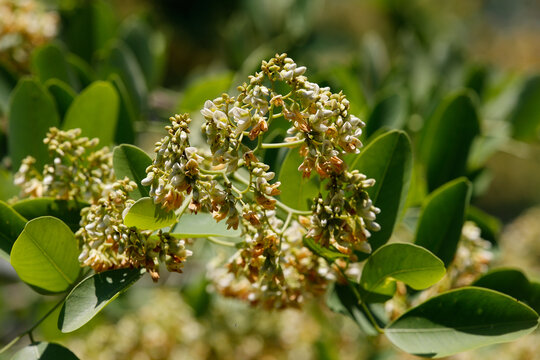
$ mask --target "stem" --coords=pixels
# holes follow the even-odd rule
[[[291,148],[295,147],[304,143],[306,141],[303,139],[294,141],[289,142],[275,143],[263,143],[261,144],[261,148],[265,149],[278,148]]]
[[[28,334],[30,339],[31,340],[33,344],[35,342],[32,335],[32,331],[34,330],[49,316],[61,305],[62,305],[69,294],[69,292],[67,292],[65,296],[56,304],[30,328],[15,338],[1,349],[0,350],[0,354],[1,354],[8,350],[23,337]]]
[[[356,297],[359,305],[361,305],[362,308],[366,314],[369,320],[379,334],[384,334],[384,329],[380,328],[377,322],[373,316],[371,312],[363,300],[360,293],[359,293],[357,289],[347,276],[344,271],[341,267],[337,266],[341,273],[344,278],[346,279],[347,283],[352,290]]]
[[[215,237],[207,237],[207,238],[209,241],[218,245],[230,247],[235,247],[236,245],[237,244],[221,240]]]

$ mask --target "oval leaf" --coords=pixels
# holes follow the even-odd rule
[[[108,79],[114,86],[119,96],[119,109],[118,120],[115,135],[115,141],[117,144],[128,143],[134,143],[135,139],[135,133],[134,124],[137,118],[134,106],[124,83],[121,79],[118,74],[111,74]]]
[[[70,86],[62,81],[55,79],[50,79],[44,84],[47,89],[54,98],[61,121],[64,117],[76,96],[76,94]]]
[[[417,230],[415,243],[431,251],[444,262],[446,267],[451,263],[454,257],[461,234],[461,230],[464,220],[465,212],[469,203],[471,190],[471,186],[468,180],[464,178],[459,178],[443,186],[432,193],[427,199],[420,218]]]
[[[417,245],[401,243],[394,243],[383,246],[372,254],[367,261],[362,272],[360,283],[364,290],[371,293],[389,295],[393,295],[395,289],[394,284],[395,280],[401,281],[408,285],[415,290],[422,290],[438,282],[445,275],[445,270],[443,262],[427,250]]]
[[[42,83],[44,83],[50,79],[57,79],[67,84],[70,84],[74,89],[79,89],[79,85],[78,80],[75,76],[66,60],[66,55],[58,45],[54,44],[47,44],[35,50],[32,55],[32,68]]]
[[[526,303],[529,303],[532,291],[529,281],[525,275],[520,271],[516,269],[495,269],[484,275],[475,281],[472,285],[478,287],[486,288],[506,294]]]
[[[147,107],[147,103],[148,91],[143,73],[137,61],[135,56],[129,47],[125,45],[123,41],[118,40],[113,43],[106,54],[106,57],[101,65],[100,72],[105,79],[112,74],[118,74],[123,82],[131,99],[131,101],[137,114],[144,113]]]
[[[75,99],[67,111],[62,128],[66,129],[81,128],[83,136],[90,138],[98,138],[102,146],[110,145],[114,140],[118,116],[119,100],[118,95],[115,89],[110,83],[102,81],[96,81],[86,88]]]
[[[174,224],[176,220],[176,215],[174,211],[166,211],[158,205],[155,205],[152,199],[147,197],[145,197],[138,200],[129,210],[124,219],[124,224],[129,227],[134,226],[140,229],[149,230],[157,230]]]
[[[380,136],[374,140],[364,149],[353,163],[350,169],[357,170],[376,180],[375,185],[367,190],[375,206],[381,209],[381,213],[377,215],[377,222],[381,227],[381,231],[373,232],[369,241],[374,251],[386,243],[392,234],[397,219],[404,205],[410,183],[412,163],[411,145],[408,136],[402,131],[394,130]]]
[[[12,360],[56,360],[60,359],[65,360],[78,360],[77,356],[68,349],[58,344],[45,342],[40,342],[31,344],[24,348],[18,351],[12,358]]]
[[[36,167],[40,169],[48,162],[49,158],[47,147],[43,142],[50,127],[58,127],[60,123],[54,100],[51,95],[47,92],[43,86],[33,79],[26,78],[19,81],[11,96],[9,117],[9,133],[8,142],[9,152],[13,165],[13,169],[18,169],[23,159],[28,155],[33,156],[36,160]]]
[[[480,132],[479,120],[473,98],[469,92],[460,92],[446,98],[438,108],[430,121],[426,126],[422,135],[421,154],[426,165],[428,189],[431,191],[449,181],[465,174],[467,161],[473,140]]]
[[[279,180],[281,184],[279,188],[281,192],[280,197],[280,201],[289,206],[295,209],[302,210],[310,210],[314,198],[318,196],[319,192],[319,181],[318,176],[313,176],[309,178],[304,178],[301,171],[297,169],[302,163],[304,158],[300,156],[298,149],[291,149],[286,156],[279,172]]]
[[[80,266],[78,260],[79,251],[77,241],[68,226],[58,219],[49,216],[45,216],[29,221],[13,246],[11,253],[11,263],[21,279],[28,284],[46,292],[62,292],[66,290],[76,281],[80,271]]]
[[[85,207],[89,206],[89,204],[84,202],[79,202],[72,200],[59,200],[52,198],[45,197],[43,198],[27,199],[19,201],[12,206],[15,211],[22,215],[26,219],[31,220],[43,216],[52,216],[61,220],[75,233],[80,227],[80,219],[81,221],[80,211]]]
[[[227,229],[227,225],[224,221],[220,222],[215,221],[211,214],[207,213],[197,213],[199,214],[184,213],[180,218],[174,228],[171,232],[177,237],[201,238],[202,237],[238,237],[242,234],[240,230]]]
[[[402,128],[406,117],[406,102],[402,92],[392,92],[394,93],[387,94],[379,99],[367,119],[365,130],[364,129],[365,138],[369,138],[373,134],[379,129],[384,128],[397,129]]]
[[[67,297],[61,310],[58,321],[58,328],[65,333],[71,332],[78,329],[87,323],[95,316],[106,306],[137,281],[138,281],[144,272],[144,270],[138,269],[119,269],[92,275],[81,282],[73,289]]]
[[[430,299],[424,303],[408,311],[389,325],[385,330],[385,334],[393,344],[405,351],[419,356],[432,357],[442,357],[482,346],[514,340],[533,331],[538,325],[538,315],[529,307],[506,295],[487,289],[468,287],[448,292]]]
[[[120,179],[127,177],[137,183],[137,189],[130,194],[134,199],[138,199],[142,197],[148,197],[149,193],[149,187],[141,185],[141,181],[146,177],[146,168],[152,164],[151,158],[141,149],[132,145],[124,144],[114,148],[113,153],[113,165],[116,177]]]
[[[145,76],[148,88],[153,88],[159,83],[163,76],[165,68],[166,56],[166,40],[164,34],[151,27],[139,19],[123,22],[123,27],[121,31],[121,36],[127,45],[133,52]]]
[[[534,75],[526,81],[519,95],[518,100],[510,116],[509,121],[513,125],[512,134],[514,138],[521,140],[530,140],[537,139],[540,122],[540,75]]]
[[[0,256],[9,261],[9,257],[11,252],[12,247],[17,238],[23,230],[26,224],[27,220],[19,214],[7,204],[0,200]]]

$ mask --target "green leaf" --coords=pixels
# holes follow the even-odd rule
[[[528,303],[531,295],[531,287],[528,279],[522,272],[516,269],[495,269],[484,275],[475,281],[471,286],[486,288],[500,292],[513,297],[523,302]]]
[[[61,122],[64,118],[67,111],[73,101],[77,95],[69,85],[60,80],[56,79],[50,79],[44,84],[49,92],[53,97],[55,101]]]
[[[368,138],[372,135],[379,129],[383,128],[396,129],[402,128],[404,124],[406,115],[406,102],[402,92],[391,92],[393,93],[385,94],[378,100],[367,119],[365,130],[364,129],[365,138]]]
[[[75,233],[80,227],[79,223],[81,219],[80,212],[83,208],[89,206],[89,204],[84,202],[77,202],[73,200],[60,200],[52,198],[44,197],[43,198],[27,199],[22,200],[16,203],[11,207],[26,219],[31,220],[43,216],[52,216],[61,220]]]
[[[11,360],[78,360],[77,356],[68,349],[58,344],[45,342],[38,342],[29,345],[23,348],[16,353]]]
[[[21,189],[13,183],[13,174],[5,169],[0,169],[0,200],[6,201],[10,199],[15,196],[19,195]]]
[[[238,237],[242,234],[240,230],[227,229],[227,224],[223,221],[217,223],[210,213],[200,213],[196,214],[188,213],[184,213],[180,218],[171,233],[178,237],[200,238],[201,237],[228,237],[233,238]]]
[[[119,109],[118,120],[115,132],[115,143],[119,144],[126,143],[135,143],[135,132],[134,125],[137,118],[135,114],[135,110],[127,89],[124,83],[117,74],[111,74],[109,77],[109,81],[113,84],[119,96]]]
[[[19,214],[3,201],[0,201],[0,256],[9,261],[10,253],[13,245],[17,238],[23,230],[27,220]]]
[[[380,136],[371,142],[360,154],[350,168],[355,169],[376,180],[375,185],[367,190],[375,206],[381,209],[381,213],[377,215],[377,222],[381,227],[381,231],[373,232],[369,241],[374,251],[388,241],[392,233],[398,217],[404,206],[411,178],[412,160],[411,144],[407,135],[402,131],[394,130]]]
[[[62,32],[63,38],[72,52],[89,62],[93,59],[94,53],[98,50],[103,48],[107,42],[115,36],[116,26],[115,14],[110,3],[102,0],[96,0],[89,2],[76,2],[77,6],[69,12],[68,16],[62,17]]]
[[[149,230],[157,230],[171,225],[176,222],[176,215],[174,211],[166,211],[159,205],[154,204],[153,200],[149,197],[145,197],[136,201],[136,202],[129,210],[124,219],[124,224],[129,227],[134,226],[140,229]]]
[[[87,62],[78,56],[72,53],[69,53],[66,58],[67,61],[70,65],[78,79],[81,85],[81,88],[84,88],[88,86],[94,81],[96,80],[96,76],[94,71]]]
[[[430,252],[422,247],[416,245],[403,243],[392,243],[384,246],[377,250],[368,259],[361,274],[360,284],[367,292],[386,295],[392,295],[395,291],[395,280],[401,281],[408,285],[415,290],[422,290],[438,282],[445,275],[445,268],[443,262]]]
[[[108,48],[100,65],[100,74],[105,78],[113,74],[117,74],[122,80],[130,97],[132,105],[134,106],[136,116],[147,111],[147,103],[148,91],[143,73],[133,53],[129,47],[121,41],[117,40]]]
[[[378,332],[370,321],[365,311],[359,303],[353,291],[350,286],[355,286],[359,292],[361,289],[357,284],[345,285],[334,283],[329,289],[326,300],[328,307],[333,311],[349,317],[357,323],[357,324],[364,333],[369,336],[376,336],[380,334]],[[385,312],[377,306],[381,304],[366,304],[380,327],[384,327],[387,320]]]
[[[78,329],[87,323],[95,316],[106,306],[115,299],[123,292],[140,279],[144,271],[139,269],[119,269],[95,274],[85,279],[74,288],[67,297],[62,307],[58,321],[58,328],[65,333],[71,332]]]
[[[531,76],[524,84],[519,95],[518,100],[512,112],[509,117],[509,122],[513,125],[512,132],[513,137],[519,140],[523,140],[527,141],[537,139],[539,134],[540,116],[540,75]]]
[[[481,237],[493,243],[496,243],[498,239],[501,232],[502,224],[500,220],[493,216],[488,214],[482,210],[474,206],[470,206],[467,211],[466,215],[466,219],[474,222],[481,230]]]
[[[326,260],[331,263],[340,258],[346,258],[349,256],[338,251],[323,247],[314,240],[315,239],[304,237],[303,240],[303,244],[314,253],[319,256],[324,258]]]
[[[75,75],[72,71],[66,59],[66,54],[57,44],[51,43],[40,47],[33,52],[31,62],[32,69],[36,74],[41,82],[44,83],[50,79],[56,79],[70,85],[75,89],[79,89],[80,85]]]
[[[481,132],[476,107],[472,95],[468,92],[460,92],[444,99],[424,129],[422,136],[423,141],[420,146],[420,154],[426,166],[428,187],[430,191],[449,181],[465,174],[467,161],[473,140]]]
[[[202,77],[188,85],[184,92],[183,96],[177,108],[179,113],[183,113],[187,112],[191,113],[198,112],[203,108],[206,100],[212,100],[228,90],[232,80],[233,74],[230,72],[225,72]]]
[[[529,305],[538,313],[540,310],[540,283],[538,282],[531,282],[530,285],[530,292],[531,290],[529,301]]]
[[[0,64],[0,114],[5,114],[8,112],[10,95],[13,89],[17,85],[17,80],[14,74],[9,70]]]
[[[101,147],[113,144],[118,116],[119,100],[118,95],[115,89],[110,83],[102,81],[96,81],[86,88],[77,96],[68,110],[62,127],[66,129],[81,128],[83,136],[90,138],[99,138]]]
[[[29,155],[33,156],[36,160],[36,166],[39,170],[48,162],[49,158],[47,148],[43,141],[50,127],[58,127],[60,123],[59,117],[52,96],[46,91],[44,87],[35,80],[30,78],[23,78],[19,82],[13,92],[10,100],[9,125],[9,135],[8,142],[9,152],[13,165],[13,169],[18,169],[23,159]]]
[[[506,295],[487,289],[469,287],[454,290],[432,298],[420,305],[408,311],[389,325],[385,330],[385,334],[392,343],[404,351],[420,356],[429,357],[443,357],[463,351],[492,344],[511,341],[530,333],[538,326],[538,315],[529,307]]]
[[[158,85],[162,78],[164,73],[166,60],[166,40],[163,33],[155,30],[139,19],[134,19],[124,23],[121,35],[124,41],[130,48],[133,52],[145,76],[147,85],[151,89]]]
[[[137,200],[142,197],[149,197],[149,187],[141,185],[141,181],[146,177],[146,168],[152,164],[151,158],[141,149],[133,145],[123,144],[114,148],[113,153],[113,165],[116,177],[120,179],[127,177],[137,183],[137,189],[131,193],[132,198]]]
[[[446,267],[452,262],[454,257],[461,234],[461,230],[464,220],[465,212],[468,206],[470,198],[471,188],[470,182],[464,178],[460,178],[446,184],[435,191],[427,198],[420,218],[416,234],[415,243],[431,251],[444,262]]]
[[[15,242],[11,252],[11,263],[19,276],[23,281],[39,290],[55,293],[65,291],[76,281],[80,271],[80,266],[78,259],[79,251],[77,241],[68,226],[58,219],[50,216],[46,216],[30,220]]]
[[[280,201],[292,208],[300,210],[309,210],[313,202],[313,199],[319,195],[319,190],[320,184],[318,176],[312,176],[309,178],[304,178],[302,172],[297,169],[303,162],[304,158],[300,156],[298,149],[290,149],[287,154],[279,172],[279,180],[281,184],[279,188],[281,192],[280,197]]]

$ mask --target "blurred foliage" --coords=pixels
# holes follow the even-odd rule
[[[0,181],[0,200],[13,198],[12,176],[22,158],[31,151],[43,162],[48,161],[40,142],[49,125],[88,123],[90,133],[105,138],[107,144],[132,142],[150,151],[166,117],[177,111],[191,112],[197,132],[201,119],[199,111],[206,99],[216,97],[238,84],[274,53],[288,52],[300,65],[308,65],[315,81],[347,95],[354,113],[367,122],[363,140],[367,145],[388,129],[404,130],[412,139],[414,163],[406,213],[401,214],[397,231],[417,227],[419,207],[433,189],[459,176],[466,176],[473,186],[471,203],[478,207],[472,216],[482,230],[482,236],[497,244],[498,223],[487,214],[495,215],[506,223],[540,201],[540,145],[540,86],[539,3],[531,0],[463,0],[451,2],[380,0],[359,1],[300,0],[220,1],[128,0],[50,0],[39,3],[39,13],[25,8],[32,17],[51,15],[58,23],[57,34],[32,40],[19,28],[9,28],[0,21]],[[172,358],[307,359],[409,358],[395,353],[383,340],[367,339],[353,322],[312,305],[307,312],[267,313],[210,296],[206,279],[189,275],[196,270],[204,271],[205,261],[215,252],[205,247],[199,260],[188,266],[184,277],[171,277],[163,288],[151,291],[140,285],[83,329],[68,336],[59,333],[54,324],[44,324],[39,333],[45,340],[63,343],[84,359],[162,359]],[[0,342],[5,344],[53,305],[21,286],[8,263],[0,263],[0,283],[7,284],[0,298]],[[500,264],[517,266],[531,274],[533,282],[539,279],[537,208],[530,210],[505,227],[495,252]],[[511,344],[459,355],[454,360],[496,355],[500,358],[530,358],[539,333]],[[267,151],[267,158],[277,171],[287,152]],[[9,0],[0,0],[0,19],[7,19]],[[21,51],[16,51],[6,30],[16,35]],[[104,99],[88,96],[93,90]],[[181,294],[168,286],[182,287]],[[82,114],[73,108],[88,108]],[[466,116],[456,115],[465,107]],[[433,133],[441,134],[433,144]],[[32,87],[32,94],[20,89]]]

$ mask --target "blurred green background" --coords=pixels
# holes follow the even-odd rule
[[[504,227],[496,249],[497,263],[521,268],[534,278],[540,277],[540,209],[540,152],[538,127],[540,119],[540,2],[532,0],[463,0],[448,2],[421,0],[409,1],[387,0],[258,0],[202,1],[148,0],[86,1],[66,0],[35,2],[0,0],[0,115],[1,197],[5,201],[18,192],[9,185],[15,167],[8,157],[8,120],[10,96],[18,80],[31,74],[43,81],[63,75],[47,73],[36,52],[50,46],[60,50],[70,67],[65,79],[75,95],[96,79],[110,80],[123,90],[121,113],[114,142],[133,142],[151,153],[154,142],[163,136],[167,118],[177,112],[190,112],[197,123],[203,102],[240,85],[264,60],[284,51],[300,65],[307,66],[309,79],[348,95],[353,112],[367,122],[365,141],[380,128],[404,128],[420,148],[422,132],[438,105],[448,94],[464,88],[473,93],[482,123],[482,135],[474,145],[467,173],[475,186],[474,205],[502,220]],[[208,258],[227,255],[204,243],[194,243],[196,257],[188,263],[185,274],[166,277],[156,286],[145,281],[117,300],[86,327],[66,336],[57,330],[54,317],[41,326],[39,337],[66,345],[83,359],[404,359],[382,339],[367,338],[350,319],[334,314],[319,304],[310,304],[304,311],[266,312],[210,294],[204,275]],[[2,292],[0,299],[0,343],[5,344],[43,314],[56,300],[45,301],[17,280],[9,264],[0,261]],[[458,355],[453,359],[488,358],[494,354],[501,359],[534,359],[539,341],[536,334],[509,345]],[[48,36],[32,35],[25,25],[44,24],[40,31],[52,30]],[[419,205],[426,190],[419,185],[412,207]],[[14,8],[19,6],[23,18],[15,21]]]

